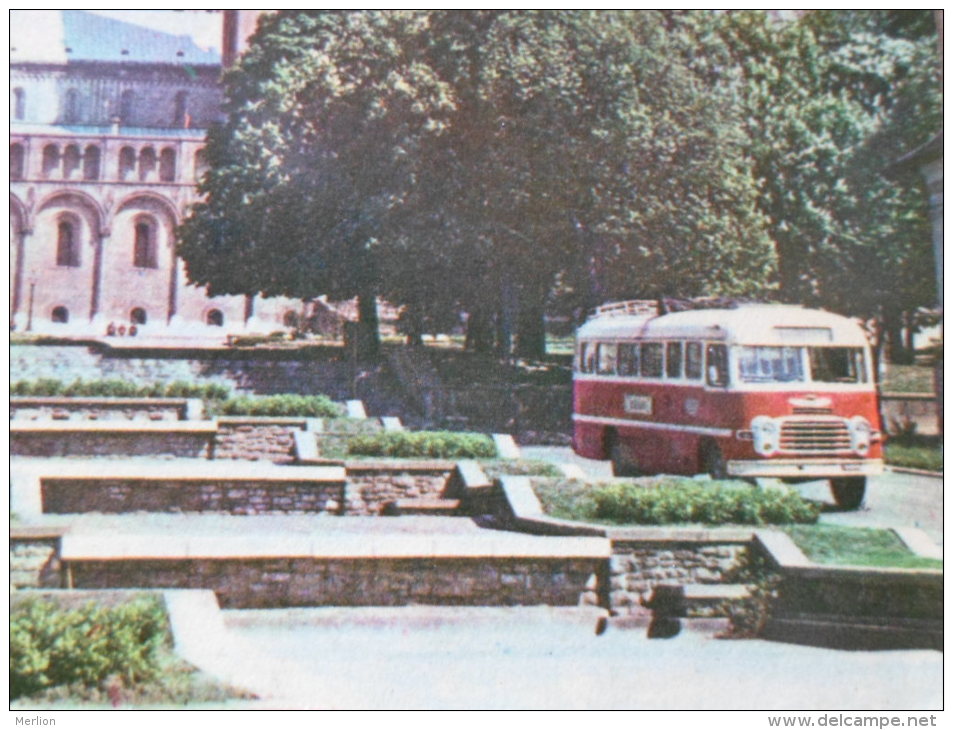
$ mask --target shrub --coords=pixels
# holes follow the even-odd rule
[[[348,439],[348,453],[354,455],[377,456],[404,458],[445,458],[449,459],[470,458],[492,458],[497,456],[496,448],[491,438],[483,434],[439,431],[401,432],[383,432],[375,434],[361,434]]]
[[[582,489],[575,482],[538,483],[537,490],[546,509],[555,515],[572,519],[591,519],[620,524],[645,524],[654,525],[684,523],[723,524],[768,524],[813,523],[818,519],[818,508],[795,493],[777,489],[760,489],[743,482],[698,481],[672,477],[662,477],[629,482],[616,482],[591,486]]]
[[[52,687],[79,684],[88,687],[98,686],[111,676],[116,676],[129,686],[155,676],[160,669],[160,653],[171,644],[165,613],[158,600],[150,597],[143,597],[112,607],[101,607],[93,603],[74,609],[64,609],[47,600],[29,598],[11,609],[10,646],[10,699],[36,693]]]
[[[344,411],[343,407],[324,395],[305,396],[289,394],[262,397],[238,396],[225,401],[221,407],[221,413],[228,415],[268,416],[288,416],[330,418],[341,416]]]
[[[141,384],[119,379],[85,380],[77,379],[66,385],[56,379],[42,378],[32,381],[17,381],[11,385],[11,395],[36,396],[107,397],[175,397],[202,398],[206,400],[223,400],[231,394],[230,388],[224,384],[214,383],[190,383],[183,381],[177,381],[167,384],[159,383]]]

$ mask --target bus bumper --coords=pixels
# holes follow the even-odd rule
[[[861,461],[848,459],[831,459],[815,462],[800,460],[773,459],[764,460],[727,461],[727,475],[741,477],[814,478],[818,479],[857,476],[875,476],[884,472],[884,462],[880,459],[870,459]]]

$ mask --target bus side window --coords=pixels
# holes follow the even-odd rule
[[[661,377],[663,372],[663,347],[661,343],[643,343],[641,346],[641,375],[645,377]]]
[[[631,343],[624,343],[619,345],[617,369],[619,375],[628,376],[639,375],[639,349],[637,344]]]
[[[707,346],[707,383],[712,386],[721,387],[728,385],[728,374],[727,349],[725,345],[711,344]]]
[[[688,379],[697,380],[701,379],[703,370],[703,363],[701,342],[687,342],[685,352],[685,374]]]
[[[580,342],[577,349],[575,363],[575,368],[577,372],[585,372],[584,368],[585,358],[588,343],[584,342]]]
[[[589,342],[587,346],[584,363],[583,372],[588,373],[594,373],[595,369],[597,349],[597,344]]]
[[[616,371],[617,345],[614,343],[600,343],[598,346],[598,354],[597,358],[598,368],[598,374],[609,375],[614,375]]]
[[[682,378],[682,342],[669,342],[666,346],[666,376],[669,378]]]

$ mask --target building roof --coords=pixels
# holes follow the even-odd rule
[[[219,65],[221,61],[220,44],[221,14],[204,11],[112,11],[109,15],[83,10],[10,10],[10,63],[45,63],[102,62],[188,65]],[[208,42],[215,34],[216,24],[218,28],[218,43],[212,45]]]
[[[42,136],[86,137],[97,136],[120,136],[124,138],[148,138],[205,140],[206,130],[198,127],[186,128],[164,127],[142,127],[120,126],[117,133],[116,129],[110,125],[48,124],[38,124],[19,122],[12,122],[9,127],[10,136],[15,137],[19,135]]]

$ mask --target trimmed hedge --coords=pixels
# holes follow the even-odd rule
[[[772,488],[762,489],[743,482],[725,481],[697,481],[683,478],[664,477],[653,479],[597,485],[584,488],[574,482],[539,483],[537,492],[546,509],[555,515],[574,519],[603,521],[618,524],[658,525],[683,523],[760,525],[767,524],[815,523],[820,509],[793,492]]]
[[[497,456],[496,447],[491,438],[483,434],[439,431],[402,432],[382,432],[374,434],[362,434],[354,436],[348,440],[348,454],[355,455],[406,458],[493,458]]]
[[[224,415],[273,416],[335,418],[344,414],[344,408],[324,395],[305,396],[290,394],[254,397],[250,396],[239,396],[228,399],[216,410]]]
[[[181,381],[143,385],[120,379],[88,380],[77,379],[67,384],[52,378],[41,378],[33,381],[22,380],[11,383],[11,395],[20,396],[52,397],[59,396],[84,397],[122,397],[135,398],[158,397],[199,398],[207,400],[222,400],[232,395],[229,386],[217,383],[207,383],[201,384]]]
[[[155,677],[160,673],[162,653],[172,645],[165,612],[157,598],[141,597],[112,607],[100,607],[93,602],[76,609],[63,609],[50,601],[39,598],[27,599],[11,608],[10,625],[10,699],[33,694],[55,687],[77,684],[94,688],[115,675],[126,687]]]

